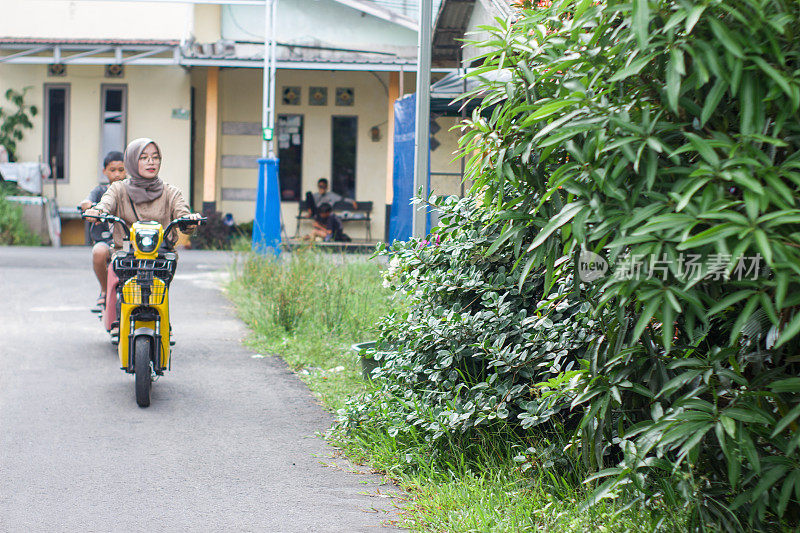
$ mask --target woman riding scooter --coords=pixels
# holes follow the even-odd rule
[[[111,184],[95,207],[85,211],[85,216],[89,217],[103,213],[117,216],[125,221],[129,226],[138,221],[156,221],[166,227],[171,220],[185,216],[194,220],[201,219],[201,214],[193,213],[178,187],[165,183],[159,176],[163,152],[154,140],[147,138],[140,138],[132,141],[127,147],[124,154],[124,164],[128,178]],[[115,251],[122,249],[125,230],[118,224],[113,227],[113,242]],[[106,309],[114,308],[113,291],[107,290]],[[172,230],[166,238],[173,246],[177,241],[177,230]],[[110,280],[113,276],[113,270],[109,275]]]

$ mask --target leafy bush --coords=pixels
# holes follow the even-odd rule
[[[484,204],[443,230],[440,246],[398,246],[399,289],[413,292],[408,317],[389,317],[383,325],[379,354],[386,359],[382,394],[393,407],[385,424],[400,433],[399,413],[435,438],[442,432],[465,431],[504,418],[538,438],[562,431],[572,439],[569,447],[551,447],[546,457],[578,459],[595,473],[586,482],[600,484],[588,505],[610,498],[634,499],[647,507],[666,505],[686,509],[693,527],[775,529],[800,525],[800,380],[797,354],[800,347],[800,47],[800,3],[775,0],[562,1],[522,12],[516,22],[493,29],[479,74],[501,70],[509,81],[483,83],[483,99],[462,142],[474,191]],[[593,282],[580,282],[581,263],[598,258],[611,263],[611,274]],[[370,406],[354,402],[348,415],[352,428],[364,422]],[[540,460],[539,450],[531,450],[528,459]]]
[[[203,215],[208,219],[194,231],[190,236],[190,240],[192,248],[197,249],[210,249],[223,250],[230,249],[232,244],[232,239],[235,234],[235,228],[225,223],[223,216],[220,212],[210,212]]]
[[[559,285],[543,299],[544,277],[537,277],[520,286],[512,246],[487,255],[502,229],[502,224],[492,220],[490,212],[477,208],[473,199],[456,200],[452,198],[436,201],[443,214],[432,243],[419,242],[395,243],[385,284],[406,294],[409,304],[406,309],[386,317],[379,323],[381,335],[374,358],[386,361],[374,374],[385,383],[384,391],[410,405],[424,406],[417,412],[411,411],[403,418],[388,416],[387,423],[391,434],[412,431],[408,424],[424,430],[436,440],[450,433],[466,434],[471,428],[499,429],[523,415],[523,427],[536,425],[539,419],[527,415],[526,407],[537,398],[530,384],[546,381],[572,369],[597,334],[596,319],[589,316],[591,306],[569,298],[570,279],[559,280]],[[549,417],[562,410],[563,406],[550,406]]]
[[[0,245],[26,245],[33,246],[41,244],[40,239],[30,231],[23,221],[22,207],[6,199],[6,195],[0,190]]]
[[[25,129],[32,129],[33,125],[30,118],[36,116],[38,110],[36,106],[28,105],[24,103],[24,98],[28,88],[25,88],[20,92],[13,89],[8,89],[5,94],[5,98],[17,108],[12,113],[8,110],[0,107],[0,145],[5,146],[9,153],[10,160],[15,161],[16,143],[23,139],[23,133]]]

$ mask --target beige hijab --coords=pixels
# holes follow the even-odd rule
[[[130,142],[125,151],[124,156],[124,163],[125,169],[129,177],[124,181],[126,188],[131,199],[136,204],[152,201],[160,197],[163,191],[164,184],[160,177],[151,178],[143,178],[138,171],[138,164],[139,158],[147,145],[153,144],[156,148],[160,157],[164,158],[160,148],[152,139],[146,138],[139,138]]]

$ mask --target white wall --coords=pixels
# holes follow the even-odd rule
[[[351,49],[378,49],[383,46],[396,47],[417,46],[417,33],[402,26],[360,12],[331,0],[294,0],[279,2],[276,29],[278,42],[306,43],[314,41]],[[224,38],[242,41],[264,41],[264,9],[257,6],[222,6],[222,33]]]
[[[70,88],[69,156],[68,183],[58,183],[58,200],[60,207],[76,206],[98,182],[98,173],[104,154],[100,154],[100,131],[101,85],[110,83],[128,86],[128,117],[127,138],[150,137],[158,141],[165,155],[161,175],[167,182],[180,186],[188,198],[190,139],[190,121],[171,117],[172,109],[190,107],[190,75],[180,67],[126,67],[124,79],[105,79],[103,67],[69,65],[66,77],[48,77],[46,65],[0,65],[0,95],[10,88],[17,90],[30,86],[25,102],[38,106],[39,114],[33,119],[34,129],[24,131],[25,139],[18,145],[17,156],[20,161],[37,161],[44,149],[43,111],[44,83],[68,84]],[[52,185],[45,185],[44,193],[52,197]],[[3,98],[0,107],[9,105]]]
[[[0,0],[0,37],[29,37],[55,39],[134,39],[179,40],[189,35],[193,11],[191,4],[144,2],[110,2],[70,0]]]

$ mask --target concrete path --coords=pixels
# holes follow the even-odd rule
[[[389,530],[397,516],[389,488],[375,476],[357,472],[317,435],[329,427],[332,419],[279,358],[254,359],[239,341],[248,333],[218,287],[219,273],[231,261],[227,254],[183,251],[171,294],[172,316],[176,340],[171,371],[154,384],[151,407],[142,410],[135,404],[133,378],[120,370],[115,350],[89,307],[99,291],[90,271],[88,248],[0,248],[0,532],[112,531],[172,531],[345,532]]]

